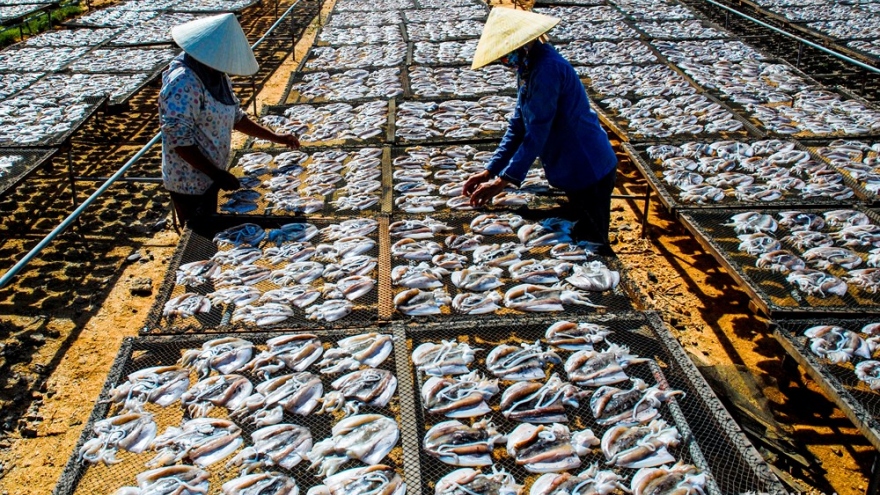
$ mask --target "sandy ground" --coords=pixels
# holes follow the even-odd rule
[[[138,335],[180,236],[171,228],[167,198],[156,185],[127,185],[119,186],[83,223],[83,227],[60,238],[9,288],[0,291],[0,443],[0,494],[50,493],[79,438],[123,338]],[[654,204],[649,215],[649,237],[642,238],[640,201],[618,200],[613,205],[612,220],[616,251],[637,286],[645,308],[658,310],[696,361],[725,376],[731,386],[745,392],[745,401],[766,412],[776,428],[793,438],[794,450],[813,463],[807,470],[780,459],[774,464],[809,492],[850,494],[863,493],[874,451],[849,422],[801,371],[783,364],[784,351],[769,337],[765,322],[748,309],[748,297],[674,218]],[[0,267],[6,269],[39,239],[29,229],[54,227],[66,213],[69,202],[63,167],[57,166],[36,176],[41,184],[24,188],[0,203],[5,218],[0,233]],[[261,104],[277,104],[296,62],[287,58],[266,82],[257,102]],[[618,193],[641,193],[647,186],[631,164],[621,163]],[[143,142],[156,131],[149,94],[141,104],[143,131],[128,137]],[[120,144],[113,147],[108,159],[130,155],[137,145]],[[311,42],[309,35],[296,47],[296,60],[300,59]],[[132,295],[133,286],[145,284],[153,289],[148,295]],[[141,171],[154,177],[157,170],[154,156]],[[39,210],[44,221],[35,221],[27,212]],[[95,146],[88,138],[80,147]]]

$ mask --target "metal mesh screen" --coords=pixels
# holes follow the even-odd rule
[[[55,495],[111,493],[123,486],[136,486],[135,476],[148,469],[143,465],[157,454],[151,450],[138,454],[119,449],[117,457],[121,462],[110,466],[102,464],[89,465],[77,461],[78,453],[74,452],[55,491]],[[106,399],[111,388],[124,382],[130,373],[149,367],[175,365],[186,350],[197,349],[208,340],[225,336],[179,336],[172,338],[142,338],[129,340],[123,345],[100,398]],[[222,483],[239,476],[239,467],[226,467],[225,463],[244,448],[253,445],[251,434],[259,428],[248,422],[234,420],[242,431],[243,446],[228,457],[205,469],[211,473],[209,494],[219,494]],[[409,422],[401,415],[400,394],[408,380],[402,377],[394,352],[378,368],[392,372],[399,377],[398,389],[386,407],[362,406],[358,414],[378,414],[395,419],[402,431]],[[285,411],[281,422],[303,426],[310,430],[314,444],[331,436],[331,428],[343,417],[341,412],[319,414],[315,413],[305,416],[294,415]],[[189,417],[179,400],[164,408],[152,403],[145,404],[145,410],[151,414],[158,427],[157,434],[163,434],[169,426],[179,427]],[[304,460],[290,470],[275,465],[270,470],[280,472],[295,479],[302,493],[322,482],[314,470],[308,470],[309,460]],[[98,402],[77,446],[77,451],[85,441],[95,437],[92,428],[94,422],[117,414],[120,406]],[[338,340],[362,332],[341,330],[316,332],[326,351],[332,348]],[[382,462],[404,475],[402,446],[399,442]],[[265,341],[282,333],[269,334],[249,334],[246,339],[255,344],[253,355],[266,348]],[[342,374],[322,375],[315,363],[305,370],[320,377],[325,393],[332,390],[331,382]],[[224,407],[215,407],[208,417],[232,420]],[[249,371],[234,372],[246,377],[255,387],[264,380]],[[360,461],[350,460],[341,466],[340,470],[363,466]],[[194,386],[199,377],[193,370],[190,374],[190,384]],[[286,369],[272,376],[279,376],[293,371]]]
[[[434,42],[420,41],[411,43],[411,53],[407,65],[441,66],[464,65],[469,65],[473,59],[475,53],[478,40],[473,39],[461,41],[448,41],[436,43]]]
[[[880,172],[880,168],[877,165],[880,152],[871,147],[875,142],[867,140],[847,139],[845,140],[807,142],[803,143],[811,152],[820,157],[845,177],[865,190],[865,198],[874,203],[878,201],[877,188],[873,185]],[[860,154],[847,155],[846,151],[840,150],[841,147],[852,148],[859,148]],[[846,154],[846,158],[840,158]]]
[[[238,13],[261,2],[261,0],[205,0],[188,1],[171,7],[168,12],[181,12],[214,13],[231,12]]]
[[[27,17],[48,9],[52,7],[52,3],[44,3],[42,4],[29,4],[14,6],[0,6],[0,23],[5,24],[11,24],[17,21],[22,20]]]
[[[493,64],[475,71],[467,67],[447,67],[413,66],[408,67],[405,73],[406,89],[406,99],[411,100],[446,98],[453,99],[492,94],[499,95],[515,95],[517,91],[515,76],[502,66]]]
[[[348,27],[330,26],[325,26],[320,29],[315,42],[315,46],[324,47],[324,46],[337,47],[352,45],[364,45],[381,44],[402,43],[406,41],[406,32],[404,27],[401,23],[376,26],[372,25]]]
[[[156,78],[163,69],[161,68],[151,73],[126,73],[100,74],[96,73],[76,74],[50,74],[30,87],[32,91],[71,97],[90,96],[97,97],[108,96],[108,105],[113,106],[123,104]]]
[[[85,97],[83,98],[59,98],[54,102],[57,108],[62,108],[70,114],[62,117],[54,128],[46,128],[44,124],[25,122],[20,128],[0,133],[0,147],[12,147],[16,148],[24,146],[45,147],[59,146],[64,143],[88,120],[101,108],[107,97]],[[12,98],[0,102],[0,107],[9,112],[0,121],[4,124],[15,119],[19,110],[28,108],[27,100],[15,101],[23,92]],[[47,98],[50,96],[40,95]]]
[[[674,399],[660,407],[660,416],[670,424],[676,425],[685,440],[671,451],[675,458],[694,464],[710,474],[705,493],[743,493],[748,491],[784,493],[769,474],[761,459],[741,433],[678,345],[656,317],[649,321],[639,314],[573,318],[568,314],[559,318],[582,322],[588,321],[608,326],[613,332],[605,340],[629,347],[634,354],[650,358],[652,362],[629,366],[628,376],[642,378],[648,384],[684,391],[686,395]],[[517,318],[482,322],[477,329],[473,325],[413,326],[407,328],[406,343],[409,352],[425,342],[438,343],[442,340],[464,342],[477,349],[475,361],[468,366],[489,378],[493,376],[485,366],[485,357],[496,346],[502,344],[516,345],[543,341],[546,328],[556,319],[529,319]],[[428,428],[448,419],[439,414],[428,413],[424,408],[420,392],[427,375],[412,367],[415,388],[411,392],[416,400],[416,422],[420,444],[421,486],[423,494],[431,494],[438,479],[456,469],[425,453],[423,439]],[[598,426],[590,410],[589,400],[583,399],[578,408],[567,408],[568,424],[572,431],[590,428],[599,439],[610,426]],[[525,485],[525,493],[540,475],[527,472],[510,458],[503,445],[497,445],[492,455],[495,465],[512,473],[517,482]],[[506,419],[500,412],[500,393],[488,400],[492,411],[485,416],[495,424],[500,432],[509,433],[520,423]],[[601,451],[595,450],[582,459],[582,469],[595,462],[603,469],[608,469]],[[635,469],[613,468],[629,483]],[[566,375],[561,365],[550,365],[546,374],[558,373],[565,380]],[[563,362],[574,352],[556,350]],[[514,382],[502,381],[502,391]]]
[[[70,65],[69,69],[75,73],[100,73],[104,72],[123,73],[134,72],[138,73],[145,72],[157,74],[165,69],[174,57],[181,52],[178,48],[167,45],[160,45],[152,47],[96,49]]]
[[[390,136],[395,106],[395,100],[374,100],[366,102],[349,104],[345,103],[328,103],[317,105],[304,104],[281,106],[265,106],[260,121],[277,132],[291,132],[296,134],[303,146],[324,146],[367,145],[391,141]],[[271,143],[257,140],[252,143],[254,147],[271,147]]]
[[[850,282],[850,272],[836,264],[820,271],[848,282],[845,293],[841,296],[826,291],[823,298],[820,292],[808,293],[787,280],[787,275],[756,266],[758,257],[740,250],[739,246],[742,241],[732,226],[727,225],[733,216],[748,210],[721,210],[683,210],[680,215],[681,220],[696,238],[743,287],[757,304],[769,315],[819,314],[823,313],[846,314],[880,313],[880,295],[861,288]],[[806,250],[798,247],[787,237],[792,233],[788,227],[779,224],[777,230],[768,234],[777,239],[783,239],[781,248],[801,257]],[[857,269],[865,268],[869,247],[845,246],[863,259]],[[839,233],[840,228],[827,225],[821,229],[812,229],[825,234]],[[772,215],[776,221],[780,219],[779,210],[753,210],[759,213]],[[822,216],[830,210],[798,209],[798,211]],[[842,241],[834,240],[834,246],[843,247]],[[872,214],[871,223],[880,224]],[[807,262],[807,268],[814,268],[816,264]]]
[[[285,93],[281,100],[285,104],[308,103],[321,103],[333,101],[357,102],[398,97],[404,93],[404,85],[402,81],[402,70],[397,67],[367,70],[359,69],[350,69],[345,71],[312,72],[308,73],[292,72]]]
[[[303,72],[324,71],[343,69],[371,69],[401,66],[407,61],[409,50],[409,44],[402,42],[393,44],[379,45],[369,45],[359,46],[349,45],[337,47],[314,47],[310,48],[298,70]]]
[[[484,5],[471,5],[473,6],[451,7],[445,7],[433,9],[420,9],[406,10],[402,11],[403,18],[407,23],[420,22],[430,22],[435,19],[456,20],[463,20],[467,19],[480,20],[485,20],[488,15],[488,11]]]
[[[710,120],[706,114],[694,113],[695,120],[689,124],[684,125],[684,120],[675,117],[670,120],[662,120],[646,115],[630,117],[632,108],[639,104],[642,99],[621,108],[614,108],[621,102],[619,97],[598,100],[591,98],[594,109],[602,120],[612,128],[623,139],[628,141],[649,142],[697,139],[728,140],[755,138],[763,135],[753,125],[729,109],[721,102],[706,94],[688,95],[693,98],[707,101],[719,105],[721,112],[712,115]],[[711,124],[721,120],[737,122],[743,125],[735,130],[725,130]],[[678,97],[669,97],[670,100]]]
[[[474,153],[493,153],[497,147],[496,143],[458,146],[435,146],[393,147],[391,153],[392,186],[400,188],[405,185],[401,178],[394,178],[393,173],[405,173],[403,166],[395,165],[396,161],[409,163],[408,168],[412,169],[414,163],[423,163],[420,169],[422,174],[431,174],[416,181],[420,184],[426,184],[433,188],[431,195],[446,202],[447,204],[437,204],[431,214],[462,214],[469,215],[468,211],[453,209],[448,203],[454,196],[444,194],[439,190],[444,185],[462,181],[442,179],[436,175],[451,170],[458,173],[465,179],[480,170],[481,161],[474,161]],[[559,198],[563,192],[550,187],[543,175],[543,170],[537,159],[530,173],[531,182],[524,182],[517,192],[528,194],[529,200],[527,206],[487,206],[488,211],[504,211],[515,210],[524,215],[541,210],[550,210],[561,207]],[[452,169],[447,168],[450,164],[442,168],[432,166],[429,160],[414,157],[414,155],[423,156],[430,153],[432,159],[451,159],[451,155],[466,153],[466,157],[460,158]],[[407,214],[402,202],[407,193],[403,190],[393,189],[392,194],[392,211],[398,214]],[[470,171],[467,167],[473,167]]]
[[[880,137],[880,129],[872,129],[869,122],[871,113],[875,116],[880,115],[876,106],[857,96],[848,93],[838,88],[832,88],[817,84],[802,93],[793,94],[794,102],[787,102],[779,104],[761,104],[757,108],[784,109],[793,108],[790,118],[787,113],[783,117],[791,121],[790,125],[781,127],[791,129],[794,125],[795,133],[779,130],[773,124],[773,114],[769,114],[762,120],[754,105],[745,105],[737,104],[728,99],[724,101],[751,123],[768,135],[780,138],[815,139],[866,137]],[[814,92],[824,98],[836,99],[840,103],[828,105],[824,108],[815,108],[815,103],[808,100],[804,102],[799,101],[799,95]],[[857,110],[848,109],[850,105],[857,105]],[[841,121],[846,121],[841,126],[837,123]],[[856,119],[862,121],[857,123]]]
[[[332,12],[325,25],[329,27],[347,27],[378,26],[392,24],[396,24],[402,22],[400,11],[355,12],[355,10],[350,12]]]
[[[837,326],[852,332],[858,332],[866,325],[880,322],[880,318],[868,319],[859,319],[785,320],[777,321],[774,326],[774,336],[797,363],[804,367],[810,375],[834,401],[875,447],[880,448],[880,394],[858,378],[855,372],[855,365],[865,360],[855,356],[851,362],[835,364],[828,360],[820,357],[810,350],[810,340],[803,332],[812,327],[826,325]],[[866,334],[859,334],[865,339]]]
[[[308,156],[298,167],[291,169],[281,168],[274,160],[279,154],[290,152],[285,149],[266,149],[262,151],[240,150],[232,156],[230,171],[242,181],[243,189],[221,193],[218,205],[219,212],[224,215],[273,216],[302,216],[302,210],[282,198],[275,199],[275,195],[282,195],[285,189],[291,188],[290,197],[311,197],[323,200],[324,208],[307,214],[311,216],[336,217],[369,216],[382,211],[383,205],[390,199],[382,200],[391,193],[382,187],[383,180],[382,173],[388,166],[389,150],[377,147],[371,148],[319,149],[302,149]],[[333,153],[348,154],[341,162],[342,166],[338,172],[322,173],[308,168],[316,162],[314,156],[319,153]],[[348,180],[349,175],[364,169],[347,166],[355,160],[379,161],[374,179]],[[243,160],[256,156],[264,156],[264,152],[274,159],[263,166],[248,168],[242,166]],[[353,192],[345,187],[356,187],[358,181],[370,181],[376,189],[363,193]],[[361,208],[369,201],[359,204],[346,202],[357,194],[376,199],[374,204]],[[329,185],[326,196],[308,189],[313,186],[320,188],[323,180]],[[378,152],[378,156],[367,158],[357,153],[368,150]],[[243,200],[248,194],[257,198],[253,201]]]
[[[726,208],[797,208],[802,207],[841,206],[848,203],[855,204],[860,197],[865,197],[869,194],[852,181],[846,181],[858,195],[854,195],[848,200],[835,199],[834,195],[807,197],[803,190],[804,184],[800,184],[801,188],[786,187],[786,180],[790,178],[800,179],[805,183],[810,180],[809,171],[792,170],[793,164],[780,165],[780,175],[788,171],[789,175],[777,178],[763,174],[759,171],[748,171],[741,166],[746,156],[732,158],[738,164],[729,172],[743,174],[753,178],[754,182],[741,191],[730,185],[722,187],[718,182],[717,171],[689,172],[701,177],[699,185],[718,184],[725,194],[717,202],[705,195],[691,194],[680,186],[668,181],[663,172],[673,172],[663,166],[663,160],[650,157],[646,150],[651,145],[624,143],[623,147],[636,166],[648,180],[664,205],[673,212],[683,209]],[[779,197],[768,201],[763,200],[758,196],[746,193],[751,186],[764,186],[778,192]],[[767,159],[772,153],[754,156]],[[669,181],[674,181],[676,177],[671,175]],[[836,179],[843,181],[844,177],[840,176]],[[706,146],[713,144],[705,141]],[[709,159],[714,155],[706,155]]]
[[[0,149],[0,197],[8,191],[24,180],[34,171],[49,160],[50,160],[58,153],[59,149]]]
[[[565,304],[563,314],[575,314],[580,315],[602,313],[612,313],[633,310],[632,302],[625,289],[631,288],[621,264],[616,258],[592,255],[586,262],[599,260],[610,269],[620,272],[622,282],[612,290],[601,292],[589,292],[589,302],[603,307],[598,308],[584,305]],[[507,308],[499,301],[500,308],[491,313],[483,315],[464,315],[455,311],[449,306],[442,306],[440,315],[426,316],[407,316],[398,310],[394,312],[394,319],[414,319],[421,322],[444,321],[459,319],[490,321],[501,315],[528,315],[528,312]],[[470,228],[470,223],[480,212],[465,213],[453,216],[434,215],[430,218],[444,222],[451,229],[434,235],[432,239],[443,247],[442,254],[451,254],[457,252],[445,245],[444,240],[451,235],[473,234]],[[522,246],[516,234],[483,235],[482,245],[512,243]],[[523,260],[550,260],[550,246],[533,247],[520,254]],[[506,267],[499,279],[504,285],[492,290],[502,296],[510,289],[522,283],[511,278]],[[452,283],[451,275],[444,275],[442,279],[443,285],[442,289],[452,298],[459,294],[464,294],[470,292],[459,288]],[[416,266],[419,262],[396,256],[392,252],[390,256],[392,269],[402,266]],[[473,252],[460,253],[468,259],[464,264],[465,267],[473,265]],[[391,293],[395,296],[408,289],[396,285]],[[419,219],[424,217],[408,216],[394,216],[392,222],[406,218]],[[401,240],[402,236],[391,236],[391,244]]]
[[[730,33],[718,25],[703,19],[686,19],[688,20],[668,21],[642,21],[634,23],[636,29],[642,33],[649,39],[671,40],[717,39],[730,37]]]
[[[212,240],[215,234],[223,230],[246,222],[257,223],[266,229],[278,228],[284,224],[303,221],[300,219],[220,219],[213,221],[211,227],[197,230],[189,229],[182,237],[159,292],[142,331],[151,334],[267,331],[273,329],[310,328],[355,326],[360,327],[375,324],[378,318],[378,305],[384,291],[378,283],[366,294],[352,302],[353,308],[350,314],[333,322],[307,319],[305,309],[291,306],[294,314],[283,321],[262,327],[245,323],[235,323],[231,321],[235,305],[216,303],[209,312],[189,317],[179,317],[170,320],[163,315],[164,304],[171,299],[188,292],[205,295],[217,290],[209,278],[206,283],[193,287],[176,284],[176,272],[182,264],[209,259],[219,250]],[[261,293],[280,288],[276,284],[267,279],[254,285]],[[254,263],[258,266],[274,269],[283,269],[284,264],[272,265],[264,258]],[[310,223],[319,229],[332,225],[333,221],[308,219]],[[326,282],[323,277],[308,284],[320,291],[324,289]],[[378,240],[375,246],[363,255],[378,258],[380,254]],[[326,241],[323,234],[318,234],[311,242],[315,245]],[[367,236],[375,241],[381,236],[378,228]],[[368,275],[376,280],[381,267],[376,267]],[[260,244],[264,249],[275,244],[265,240]],[[324,301],[323,295],[311,305],[320,304]],[[224,269],[235,267],[224,265]]]
[[[536,0],[535,5],[547,6],[556,5],[567,5],[590,6],[606,5],[606,2],[603,0]]]
[[[438,101],[407,101],[397,105],[394,123],[395,142],[399,144],[430,144],[468,142],[473,142],[500,139],[506,130],[517,99],[513,96],[493,95],[475,99],[465,99]]]

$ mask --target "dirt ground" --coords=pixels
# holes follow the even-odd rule
[[[0,495],[50,493],[82,432],[123,338],[138,335],[180,235],[172,229],[167,196],[154,184],[131,183],[117,186],[77,226],[54,243],[8,288],[0,290]],[[733,280],[673,217],[654,203],[649,213],[647,237],[642,237],[640,200],[615,200],[612,213],[615,250],[636,285],[645,310],[658,310],[685,348],[710,377],[715,376],[742,395],[740,408],[762,412],[774,434],[787,438],[788,456],[761,444],[762,452],[789,481],[809,493],[864,494],[874,450],[803,372],[784,363],[784,351],[767,332],[767,322],[749,310],[747,294],[739,290]],[[65,167],[57,162],[0,203],[0,269],[6,270],[69,212],[70,199]],[[135,115],[108,119],[111,146],[95,146],[109,138],[88,135],[73,148],[83,156],[78,174],[107,175],[106,162],[120,164],[156,131],[153,112],[156,92],[154,87],[132,106]],[[288,57],[274,61],[258,99],[259,105],[277,103],[297,62]],[[618,180],[618,193],[639,195],[648,187],[632,165],[623,159]],[[131,174],[156,177],[158,171],[155,153]],[[312,41],[308,35],[296,46],[297,61]],[[99,148],[100,157],[87,154],[90,148]],[[283,49],[263,56],[280,58]],[[79,191],[80,202],[91,189]]]

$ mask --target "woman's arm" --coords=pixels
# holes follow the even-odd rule
[[[211,162],[201,151],[196,145],[174,147],[174,151],[190,165],[194,168],[204,173],[223,190],[228,191],[235,190],[240,188],[240,182],[233,174],[227,171],[216,167]]]
[[[245,114],[234,126],[235,130],[256,138],[265,140],[286,146],[293,149],[298,149],[300,146],[298,139],[294,134],[279,134],[253,121]]]

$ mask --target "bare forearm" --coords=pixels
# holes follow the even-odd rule
[[[235,124],[234,129],[247,135],[260,139],[266,140],[275,143],[284,145],[294,149],[299,147],[299,143],[296,137],[291,134],[279,134],[253,121],[248,116],[244,116],[239,122]]]
[[[253,121],[247,116],[245,116],[235,124],[234,129],[247,135],[261,139],[272,140],[271,138],[275,136],[275,133],[269,129]]]
[[[217,175],[220,170],[202,153],[196,145],[191,145],[189,146],[181,146],[174,148],[174,151],[189,164],[194,168],[204,173],[212,179],[216,179]]]

